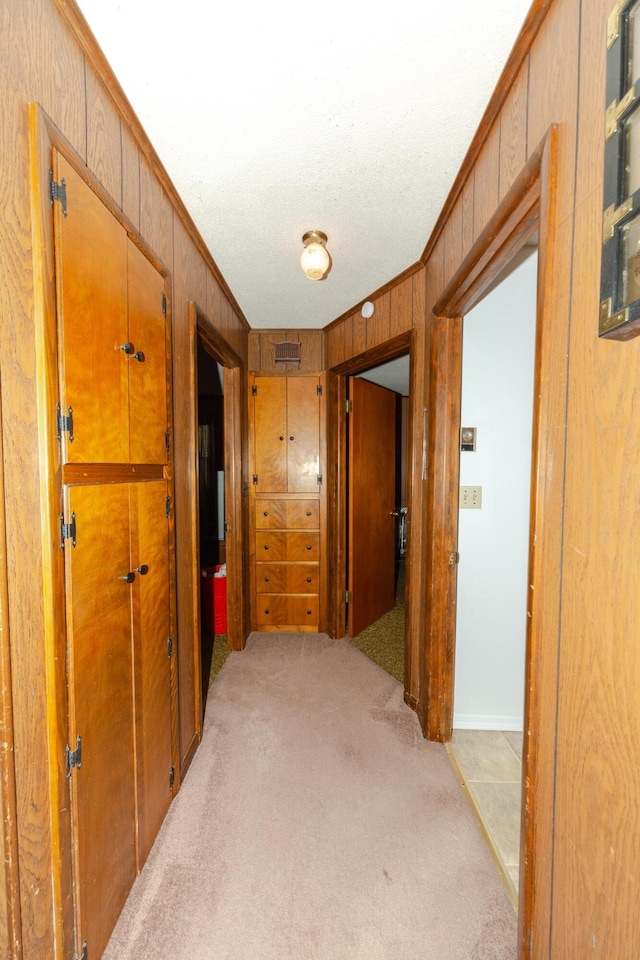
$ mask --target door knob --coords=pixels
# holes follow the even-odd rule
[[[143,363],[145,360],[145,355],[142,351],[138,351],[134,354],[133,355],[133,359],[137,360],[138,362]]]
[[[390,516],[395,517],[399,517],[400,515],[400,511],[395,510],[391,510],[393,511],[390,511]]]
[[[126,574],[118,576],[118,579],[122,579],[128,583],[134,582],[135,578],[135,571],[131,571]]]
[[[129,342],[125,342],[120,348],[125,354],[129,355],[133,354],[135,349],[133,344]]]
[[[136,572],[140,573],[141,577],[147,574],[149,570],[149,568],[147,564],[142,564],[140,567],[136,568]]]

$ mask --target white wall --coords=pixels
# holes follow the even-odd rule
[[[537,257],[534,253],[464,318],[463,352],[462,426],[478,427],[476,451],[460,453],[460,484],[482,486],[482,509],[460,509],[454,711],[454,728],[522,730],[528,555]]]

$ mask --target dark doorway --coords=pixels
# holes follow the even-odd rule
[[[214,640],[217,630],[222,630],[220,615],[216,613],[214,599],[215,573],[225,572],[224,491],[224,398],[222,367],[207,351],[198,336],[197,365],[198,456],[199,545],[200,562],[202,699],[205,704],[214,652]],[[223,633],[219,633],[216,643],[226,651],[226,627]]]

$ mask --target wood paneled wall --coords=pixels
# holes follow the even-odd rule
[[[425,322],[425,270],[419,262],[395,280],[376,291],[368,299],[374,304],[374,313],[368,320],[362,317],[360,304],[325,328],[326,370],[344,367],[358,358],[384,348],[385,344],[408,331],[413,331],[411,378],[411,408],[409,419],[413,425],[412,460],[408,473],[411,506],[407,518],[407,557],[406,631],[410,639],[406,653],[406,699],[414,706],[418,704],[419,684],[419,643],[424,631],[424,614],[422,573],[423,527],[421,520],[423,510],[422,457],[422,431],[424,420],[425,392]],[[329,556],[334,559],[339,550],[334,531],[329,528]],[[329,464],[328,474],[332,477],[336,464]],[[328,430],[330,437],[335,424],[329,423]],[[336,499],[338,482],[336,476],[334,483]],[[339,595],[341,588],[336,587],[335,596]]]
[[[302,372],[318,372],[324,370],[324,336],[322,330],[288,329],[262,329],[253,331],[249,335],[249,346],[248,369],[254,372],[273,373]],[[275,363],[275,344],[280,342],[297,343],[301,344],[300,363]]]
[[[62,892],[52,884],[60,854],[49,803],[50,787],[46,713],[51,709],[44,645],[42,544],[47,536],[40,510],[40,442],[36,415],[38,364],[34,298],[29,171],[28,103],[33,100],[39,104],[169,271],[172,282],[171,313],[174,339],[175,471],[178,593],[178,649],[182,638],[189,638],[183,647],[193,651],[194,529],[187,506],[190,487],[195,483],[187,453],[192,425],[183,418],[183,401],[194,388],[192,361],[187,351],[190,300],[199,301],[237,355],[246,363],[248,326],[97,48],[93,49],[72,0],[9,0],[0,7],[2,117],[0,121],[0,267],[1,273],[0,380],[2,387],[3,466],[6,497],[6,551],[8,611],[2,597],[1,656],[10,651],[12,680],[17,818],[3,826],[2,849],[9,856],[0,875],[0,902],[10,906],[0,909],[0,957],[45,960],[71,954],[68,926],[70,900],[55,905]],[[183,761],[189,754],[198,735],[193,686],[195,665],[190,655],[180,661],[180,748]],[[2,744],[12,743],[11,712],[3,699],[0,716]],[[19,877],[22,912],[21,930],[15,927],[17,905],[11,892]],[[10,809],[12,783],[4,777],[0,789],[3,811]]]
[[[538,295],[553,303],[553,315],[545,318],[548,338],[539,371],[541,389],[558,396],[556,428],[564,454],[548,464],[549,510],[557,517],[561,534],[560,561],[541,563],[542,578],[535,588],[552,599],[559,592],[558,632],[540,638],[539,655],[548,661],[537,696],[540,709],[549,711],[539,760],[550,782],[549,805],[540,806],[536,856],[549,874],[536,891],[531,940],[520,945],[523,956],[559,960],[576,957],[627,960],[640,956],[640,915],[637,909],[640,878],[640,672],[639,512],[636,480],[640,432],[638,376],[640,341],[614,342],[598,339],[599,286],[603,178],[606,24],[613,0],[535,2],[511,64],[424,253],[426,279],[427,349],[431,355],[442,324],[429,313],[520,171],[553,123],[559,125],[554,266]],[[428,675],[424,643],[421,647],[420,677]],[[429,476],[433,476],[435,449],[429,448]],[[423,705],[429,693],[420,683],[419,700]],[[427,528],[426,557],[432,547]],[[431,626],[428,613],[425,625],[427,640]]]

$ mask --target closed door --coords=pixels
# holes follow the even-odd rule
[[[348,633],[352,638],[393,607],[395,596],[396,485],[396,394],[360,378],[351,377],[349,383],[352,406],[349,422],[349,557],[348,568],[350,599],[348,621]]]
[[[131,632],[131,587],[125,578],[130,571],[129,512],[128,484],[107,484],[66,488],[66,517],[76,516],[76,546],[68,539],[65,546],[70,747],[76,749],[80,737],[81,765],[71,771],[75,905],[78,943],[88,942],[92,956],[100,956],[136,875],[135,834],[135,811],[133,666]]]
[[[169,578],[169,522],[166,516],[167,481],[130,484],[131,508],[131,553],[130,570],[137,575],[131,587],[134,654],[136,754],[136,781],[138,801],[138,869],[144,864],[171,801],[171,695],[169,638],[171,633]]]
[[[259,493],[317,493],[319,488],[320,460],[320,398],[318,377],[256,377],[252,389],[254,448],[254,473],[257,478],[256,489]]]

